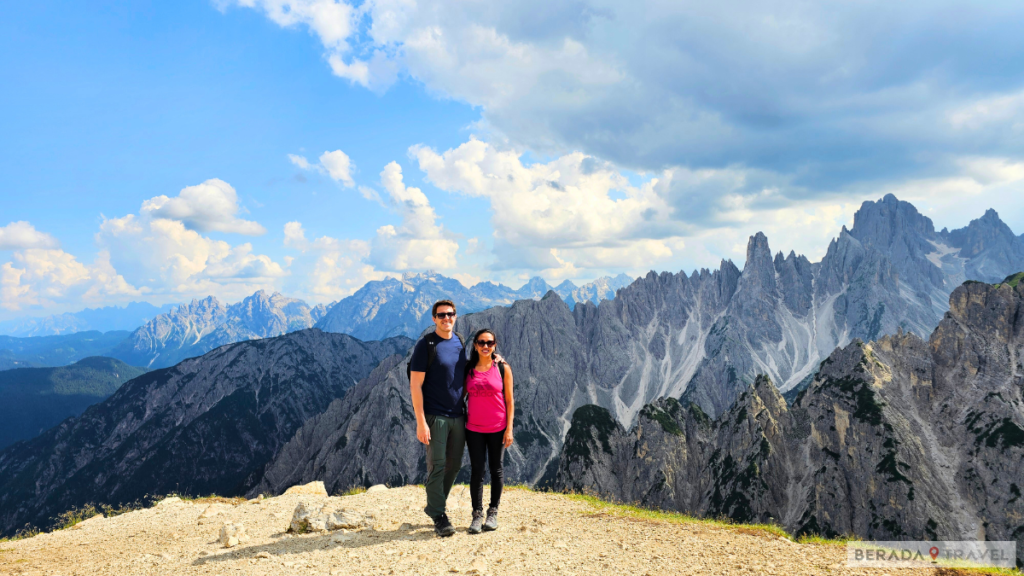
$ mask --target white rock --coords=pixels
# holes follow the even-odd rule
[[[229,523],[224,524],[220,530],[219,537],[219,541],[224,547],[228,548],[236,546],[241,542],[245,540],[245,527],[240,523]]]
[[[381,484],[377,484],[379,485],[373,485],[365,491],[368,493],[380,492],[388,490],[387,486]]]
[[[334,534],[331,538],[331,542],[336,543],[341,543],[350,541],[354,538],[351,535],[338,533],[339,534]]]
[[[326,526],[328,530],[347,529],[355,529],[373,526],[372,519],[359,511],[347,509],[339,509],[326,512]]]
[[[304,485],[299,485],[293,486],[287,489],[284,494],[287,495],[295,495],[293,494],[319,496],[327,497],[328,494],[322,481],[315,481]]]
[[[299,502],[294,510],[288,531],[299,533],[326,530],[326,519],[321,509],[306,502]]]
[[[165,506],[182,504],[183,502],[180,497],[172,496],[173,497],[168,497],[161,500],[156,503],[156,507],[161,507]]]

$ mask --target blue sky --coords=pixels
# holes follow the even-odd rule
[[[960,227],[992,206],[1018,234],[1024,231],[1024,44],[1018,31],[1024,10],[1018,2],[778,2],[616,4],[595,1],[498,3],[307,0],[186,0],[179,2],[32,2],[6,6],[0,24],[1,119],[0,170],[6,181],[0,224],[0,319],[133,301],[173,302],[211,293],[232,302],[262,286],[316,301],[338,300],[368,280],[431,267],[469,283],[488,278],[515,286],[530,276],[584,281],[607,274],[714,267],[722,257],[741,263],[747,236],[763,229],[775,250],[797,250],[816,260],[863,200],[891,192],[918,205],[938,226]]]

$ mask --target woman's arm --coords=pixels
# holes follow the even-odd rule
[[[507,417],[507,425],[503,440],[503,443],[506,448],[510,447],[513,442],[513,424],[515,409],[513,389],[513,378],[512,371],[509,365],[505,364],[504,392],[505,398]]]

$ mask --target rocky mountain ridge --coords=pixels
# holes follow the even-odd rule
[[[155,493],[208,494],[237,494],[260,480],[264,466],[305,421],[323,412],[334,399],[341,397],[385,358],[409,350],[413,341],[402,336],[378,342],[363,342],[349,336],[308,329],[279,337],[241,342],[221,347],[200,358],[186,360],[171,368],[152,371],[126,383],[108,399],[36,437],[0,451],[0,534],[9,535],[27,523],[45,528],[58,513],[92,502],[117,506]]]
[[[456,302],[460,314],[477,312],[496,306],[507,306],[518,300],[538,299],[552,289],[572,307],[578,302],[591,301],[595,303],[614,298],[616,291],[634,280],[623,273],[615,277],[603,277],[579,287],[567,280],[553,288],[541,277],[534,277],[517,290],[504,285],[485,281],[468,288],[460,282],[432,271],[422,273],[405,273],[401,279],[390,278],[369,282],[354,294],[339,301],[315,326],[325,331],[346,333],[365,340],[378,339],[400,334],[415,338],[431,324],[430,311],[433,303],[441,299],[450,299]]]
[[[439,299],[451,298],[458,302],[461,312],[473,312],[499,305],[508,305],[517,300],[539,298],[551,288],[542,278],[535,277],[517,291],[503,285],[484,282],[467,289],[457,280],[433,272],[405,274],[401,280],[392,278],[370,282],[354,294],[335,303],[310,306],[304,301],[261,290],[235,304],[226,305],[213,296],[193,300],[156,317],[135,331],[109,354],[130,364],[157,368],[170,366],[184,359],[200,356],[219,346],[240,341],[276,336],[315,326],[326,332],[346,333],[364,340],[379,340],[397,335],[416,336],[430,323],[430,306]],[[559,293],[573,307],[577,301],[597,301],[614,298],[615,290],[632,282],[628,276],[621,274],[615,278],[605,277],[579,287],[568,281],[561,283]]]
[[[539,301],[523,301],[460,317],[456,329],[467,335],[484,325],[496,331],[500,351],[515,369],[517,392],[517,440],[506,457],[508,479],[542,486],[553,481],[573,413],[582,405],[595,404],[609,411],[612,421],[629,429],[649,403],[668,396],[699,407],[710,419],[725,414],[758,374],[765,374],[783,390],[795,390],[812,382],[822,362],[838,346],[900,332],[930,334],[948,306],[935,301],[954,281],[938,264],[958,264],[961,275],[967,268],[952,251],[937,248],[931,223],[908,204],[890,197],[863,205],[852,230],[843,229],[821,262],[811,263],[803,256],[772,254],[763,233],[751,237],[743,270],[724,260],[719,270],[687,274],[651,273],[617,292],[615,300],[579,304],[572,310],[552,291]],[[270,464],[261,489],[273,492],[294,483],[322,480],[335,487],[384,482],[403,483],[423,481],[422,456],[416,443],[403,362],[378,368],[370,378],[301,429]]]
[[[588,491],[618,500],[703,516],[724,515],[742,522],[776,520],[793,533],[850,534],[872,540],[1024,540],[1024,500],[1021,496],[1024,473],[1024,285],[967,283],[952,292],[949,311],[927,341],[902,330],[866,345],[858,339],[828,356],[810,386],[789,407],[767,376],[759,376],[730,409],[713,420],[695,404],[686,406],[669,397],[643,407],[636,425],[627,431],[604,407],[584,406],[576,411],[560,456],[556,487]]]
[[[225,305],[212,296],[181,305],[170,312],[158,316],[133,332],[131,336],[111,351],[111,355],[130,364],[155,368],[172,366],[184,359],[200,356],[222,345],[248,340],[277,336],[311,327],[326,314],[327,305],[308,306],[304,301],[287,297],[277,292],[269,294],[261,290],[235,304]]]

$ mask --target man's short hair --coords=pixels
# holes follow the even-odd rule
[[[447,300],[440,300],[434,303],[432,309],[432,316],[436,316],[437,310],[440,306],[449,306],[453,308],[453,312],[457,312],[454,302],[446,299]]]

